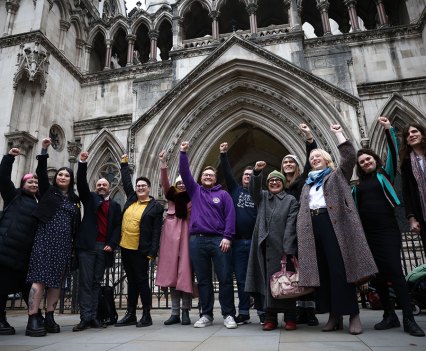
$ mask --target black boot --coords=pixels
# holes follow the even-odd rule
[[[54,317],[54,311],[49,311],[51,312],[46,312],[44,320],[44,324],[45,328],[48,333],[59,333],[60,331],[60,326],[55,322]],[[38,318],[40,318],[39,315]]]
[[[126,312],[125,316],[115,324],[115,327],[127,326],[134,325],[137,323],[135,308],[129,308]]]
[[[385,330],[397,327],[400,327],[400,322],[394,310],[395,309],[385,309],[384,312],[382,321],[374,325],[374,329],[377,330]]]
[[[181,322],[182,325],[190,325],[191,323],[191,321],[189,315],[189,310],[187,309],[182,309],[182,313]]]
[[[306,311],[306,322],[308,326],[316,326],[320,323],[319,322],[315,314],[315,309],[310,307],[305,309]]]
[[[307,318],[306,309],[302,307],[297,307],[296,324],[303,324],[307,323]]]
[[[26,336],[37,337],[45,336],[46,334],[46,330],[43,323],[39,319],[37,314],[33,314],[28,316],[28,321],[25,334]]]
[[[2,312],[0,312],[0,335],[13,335],[15,334],[15,330],[7,321],[6,316],[6,312],[4,311]]]
[[[411,311],[403,311],[403,327],[405,332],[411,334],[409,335],[420,337],[424,337],[425,335],[424,331],[420,328],[416,322],[415,323],[414,317]]]
[[[41,322],[42,323],[44,324],[44,317],[41,311],[41,309],[38,309],[38,311],[36,315],[37,317]]]
[[[179,315],[171,315],[165,322],[164,320],[164,325],[170,325],[177,324],[181,323],[181,319],[180,319]]]
[[[141,318],[137,324],[136,323],[136,327],[144,327],[151,326],[152,324],[152,320],[149,309],[143,309],[143,314]]]

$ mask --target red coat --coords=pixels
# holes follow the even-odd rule
[[[192,293],[192,273],[190,264],[189,247],[189,221],[191,202],[187,204],[188,212],[188,216],[184,219],[177,218],[175,215],[175,203],[172,201],[168,201],[168,208],[166,217],[163,224],[160,242],[159,257],[155,285],[162,287],[174,287],[178,290],[183,292]],[[169,191],[170,185],[167,172],[167,168],[161,168],[161,181],[164,193],[165,194]]]

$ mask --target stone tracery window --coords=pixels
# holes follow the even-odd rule
[[[98,171],[98,175],[97,179],[102,178],[104,178],[108,180],[110,184],[110,187],[111,191],[119,185],[121,177],[120,175],[120,171],[115,160],[110,156],[109,156],[107,157],[106,157]]]

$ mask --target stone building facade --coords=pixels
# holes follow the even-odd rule
[[[121,154],[128,153],[135,175],[146,175],[152,180],[154,197],[160,194],[158,152],[168,149],[171,176],[177,175],[179,144],[183,139],[191,142],[190,159],[194,174],[198,174],[205,164],[219,166],[218,152],[220,142],[227,140],[230,146],[229,156],[236,175],[248,164],[263,158],[273,168],[278,168],[283,155],[292,152],[304,160],[304,142],[296,127],[304,121],[310,125],[320,146],[336,155],[336,143],[329,131],[330,123],[341,123],[357,147],[369,146],[381,153],[385,148],[385,138],[376,122],[379,115],[387,115],[398,129],[411,120],[425,124],[426,106],[426,0],[146,0],[127,12],[125,0],[0,0],[0,107],[0,134],[5,136],[0,151],[5,154],[11,146],[19,146],[23,153],[17,160],[13,177],[17,181],[24,173],[35,169],[35,159],[42,138],[50,135],[54,142],[49,161],[50,172],[63,165],[74,166],[79,152],[84,149],[91,153],[88,174],[92,185],[101,175],[113,182],[113,197],[121,201],[125,198],[120,187],[119,162]],[[314,34],[307,37],[308,26]]]

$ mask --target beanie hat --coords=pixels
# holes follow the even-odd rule
[[[280,172],[276,170],[274,170],[274,171],[268,174],[267,179],[268,181],[271,178],[275,177],[281,179],[284,187],[285,187],[286,181],[286,179],[284,175]]]

